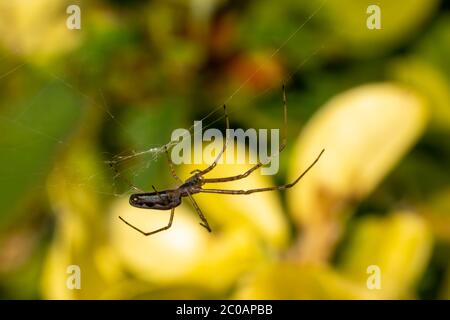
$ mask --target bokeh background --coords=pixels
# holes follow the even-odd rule
[[[324,0],[234,1],[229,0],[107,1],[16,0],[0,2],[0,293],[1,299],[212,299],[268,298],[281,299],[450,299],[450,3],[446,0],[371,1],[363,0]],[[162,155],[143,151],[169,143],[172,130],[191,127],[194,121],[205,117],[204,126],[224,128],[220,106],[227,102],[232,128],[280,128],[282,124],[281,84],[287,85],[289,119],[287,147],[280,157],[280,172],[275,176],[262,176],[258,171],[245,180],[226,184],[226,188],[242,189],[285,183],[298,175],[325,148],[323,158],[293,190],[246,196],[202,195],[195,196],[214,230],[210,235],[198,224],[199,220],[188,202],[177,208],[172,230],[145,238],[118,220],[119,214],[148,231],[167,224],[168,212],[135,209],[128,206],[129,180],[144,190],[171,188],[175,185]],[[81,30],[68,30],[66,25],[68,5],[77,4],[81,9]],[[381,30],[368,30],[366,8],[374,3],[381,8]],[[67,284],[72,264],[81,267],[81,289],[69,290]],[[244,171],[247,165],[220,165],[210,176],[224,176]],[[372,290],[366,285],[375,264],[381,273],[381,289]],[[183,178],[196,166],[182,165],[176,169]],[[115,161],[113,171],[106,161]]]

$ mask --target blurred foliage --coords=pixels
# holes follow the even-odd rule
[[[380,181],[417,138],[422,133],[427,120],[427,106],[422,98],[411,91],[401,87],[388,83],[362,86],[335,97],[315,115],[306,126],[293,154],[291,179],[294,179],[300,170],[314,159],[314,153],[318,152],[317,146],[326,146],[326,158],[322,161],[320,166],[305,178],[301,187],[287,191],[295,220],[304,230],[304,245],[302,254],[306,260],[329,257],[330,243],[340,236],[341,225],[347,218],[353,206],[366,197],[378,185]]]
[[[366,26],[368,0],[260,1],[205,0],[143,1],[96,0],[92,1],[24,0],[0,3],[0,281],[0,298],[99,299],[194,299],[198,298],[253,299],[359,299],[450,298],[450,63],[450,25],[448,0],[376,1],[381,9],[381,30],[369,30]],[[280,173],[274,176],[263,176],[257,171],[245,180],[223,184],[224,189],[245,189],[284,183],[297,177],[325,147],[324,156],[295,188],[287,191],[238,196],[200,194],[195,196],[214,230],[207,234],[188,202],[177,208],[172,229],[150,237],[144,237],[117,219],[119,215],[148,231],[167,224],[168,212],[135,209],[128,204],[129,181],[145,190],[170,188],[175,185],[163,155],[145,151],[169,142],[173,129],[191,127],[194,120],[204,119],[203,127],[224,128],[221,105],[226,102],[233,128],[279,128],[282,124],[281,84],[287,82],[288,112],[288,145],[280,157]],[[66,29],[67,5],[78,4],[81,8],[81,30]],[[77,264],[81,269],[81,290],[67,289],[68,266]],[[210,175],[220,177],[243,173],[249,165],[219,165]],[[368,289],[369,266],[378,266],[381,273],[381,289]],[[192,170],[203,165],[181,165],[176,170],[185,179]],[[136,155],[116,163],[116,173],[105,161]]]

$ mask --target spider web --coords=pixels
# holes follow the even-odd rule
[[[140,169],[148,169],[149,163],[157,161],[168,150],[169,150],[179,142],[177,141],[168,141],[167,143],[159,145],[154,145],[142,150],[136,151],[126,152],[114,155],[111,159],[106,161],[115,172],[115,179],[122,179],[129,187],[129,192],[135,188],[135,184],[125,176],[126,171],[134,171],[131,176],[138,177]],[[230,103],[265,66],[262,62],[222,103],[214,108],[202,118],[196,121],[201,121],[202,125],[202,129],[207,129],[225,120],[225,115],[222,107],[227,104],[227,112],[229,117],[239,111],[234,109]],[[274,59],[282,50],[314,17],[324,6],[328,0],[324,0],[291,34],[273,51],[269,57],[270,60]],[[288,83],[295,74],[307,63],[323,49],[323,45],[317,48],[313,51],[305,58],[283,79],[283,83]],[[137,158],[143,158],[142,161],[145,165],[139,169],[137,165],[133,165],[123,170],[119,170],[118,167],[121,163],[134,160]],[[266,88],[255,94],[249,101],[252,102],[274,90],[279,90],[281,95],[281,88],[275,88],[272,86],[266,86]],[[197,129],[197,125],[193,124],[181,138],[191,135]],[[279,153],[277,152],[271,156],[274,157]]]
[[[79,187],[88,187],[92,186],[91,191],[110,196],[119,197],[133,190],[134,180],[164,155],[166,149],[170,149],[178,142],[168,141],[161,144],[148,146],[138,150],[125,151],[118,154],[105,155],[104,163],[106,168],[112,167],[114,185],[112,189],[98,187],[98,180],[94,185],[93,181],[100,177],[101,173],[91,175],[81,180],[64,182],[70,185],[74,184]],[[0,121],[9,124],[34,136],[38,139],[46,139],[52,141],[58,145],[69,147],[71,142],[70,137],[62,137],[53,135],[44,128],[36,127],[31,123],[21,121],[22,115],[27,113],[33,106],[34,100],[39,97],[45,96],[47,90],[53,86],[62,86],[107,116],[118,130],[127,131],[126,127],[116,117],[110,110],[101,89],[98,90],[98,96],[94,97],[82,91],[62,75],[50,70],[40,70],[47,75],[50,81],[29,98],[23,110],[18,116],[8,117],[7,113],[0,113]],[[264,67],[263,63],[256,68],[254,72],[239,85],[221,104],[214,108],[201,119],[204,129],[214,126],[224,120],[223,105],[226,103],[230,119],[237,110],[233,110],[232,101]],[[10,68],[1,72],[0,81],[7,81],[15,73],[28,66],[33,66],[20,53],[18,58],[14,57],[19,51],[14,51],[0,58],[0,63],[12,57],[20,61]],[[282,50],[325,5],[326,0],[321,3],[319,7],[306,18],[270,55],[270,59],[275,58]],[[321,47],[313,51],[290,72],[283,82],[287,83],[303,66],[323,48]],[[267,87],[259,93],[254,94],[250,101],[256,100],[276,89],[281,92],[280,88]],[[16,148],[20,146],[5,146],[2,152],[5,156],[10,148]],[[45,170],[35,172],[35,176],[44,176],[49,173]],[[8,176],[0,178],[2,182],[10,183],[13,178]],[[189,135],[193,133],[197,126],[193,125],[188,129]],[[54,171],[65,170],[56,163]],[[120,190],[119,185],[126,185],[127,190]],[[102,184],[107,185],[110,181],[106,177]],[[46,188],[45,182],[37,188]]]

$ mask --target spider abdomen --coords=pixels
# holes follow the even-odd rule
[[[179,193],[173,190],[166,190],[166,191],[146,193],[142,193],[132,194],[129,200],[130,205],[139,208],[148,209],[165,210],[169,210],[178,206],[181,204],[181,197]]]

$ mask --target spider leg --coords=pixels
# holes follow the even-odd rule
[[[168,225],[159,229],[149,232],[145,232],[142,230],[133,225],[124,219],[120,216],[119,217],[123,222],[135,230],[139,232],[145,236],[147,236],[169,229],[172,225],[174,214],[174,212],[175,208],[172,208],[171,211],[170,219]]]
[[[208,232],[210,232],[212,231],[207,221],[200,208],[189,192],[188,191],[188,196],[193,206],[197,212],[202,222],[199,224],[208,230]]]
[[[245,178],[253,172],[262,166],[270,162],[270,157],[266,163],[259,162],[254,166],[245,172],[245,173],[233,176],[221,178],[205,178],[202,180],[206,183],[227,182],[231,181],[238,180]],[[283,92],[283,98],[284,120],[284,126],[282,142],[280,146],[278,151],[278,155],[283,151],[287,143],[287,106],[285,90],[284,84],[282,88]]]
[[[165,151],[167,158],[168,163],[171,173],[175,180],[177,180],[181,185],[183,182],[179,177],[176,172],[173,164],[170,157],[167,147],[165,147]]]
[[[158,192],[154,186],[153,184],[152,187],[152,188],[158,196],[162,201],[164,200],[159,192]]]
[[[204,189],[200,188],[196,189],[196,191],[206,193],[227,194],[238,195],[249,194],[258,192],[262,192],[276,190],[280,190],[287,189],[292,187],[299,182],[299,181],[317,162],[325,150],[323,149],[318,156],[310,166],[304,171],[302,173],[298,178],[291,183],[286,184],[279,186],[270,187],[253,189],[245,190],[237,190],[215,189]]]
[[[221,151],[218,155],[214,161],[210,166],[203,170],[199,170],[197,169],[192,171],[191,174],[194,173],[201,175],[203,175],[211,171],[215,167],[225,151],[227,146],[227,138],[225,138],[223,145],[223,147]],[[226,125],[226,131],[224,132],[227,132],[229,128],[230,127],[229,122],[228,114],[226,110],[226,105],[223,105],[225,117]]]
[[[245,173],[233,176],[220,178],[204,178],[203,181],[205,183],[227,182],[231,181],[238,180],[245,178],[251,174],[253,172],[259,168],[263,165],[260,161],[259,163],[254,166],[245,172]]]

